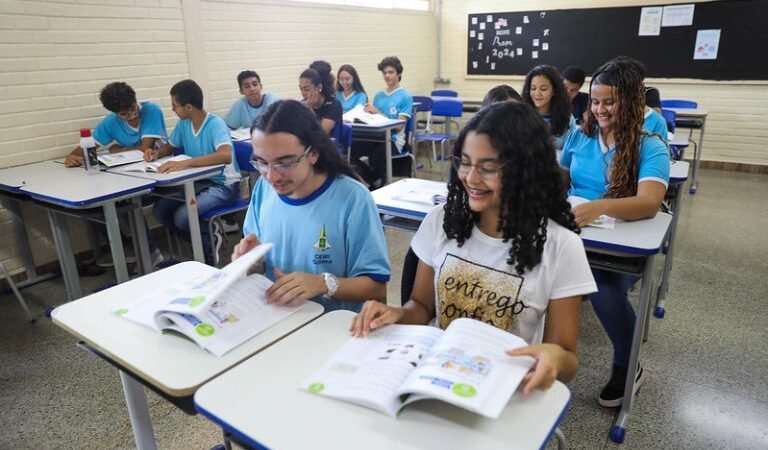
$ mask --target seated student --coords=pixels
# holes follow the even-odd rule
[[[330,135],[336,124],[341,124],[343,112],[340,102],[335,98],[334,81],[330,64],[324,61],[319,60],[313,62],[308,69],[304,70],[300,76],[299,86],[304,104],[310,108],[315,114],[325,132]]]
[[[99,122],[93,132],[94,139],[99,146],[107,146],[113,143],[108,150],[113,153],[136,149],[143,150],[152,149],[166,138],[166,128],[161,108],[154,102],[147,101],[138,103],[135,92],[129,85],[123,82],[114,82],[105,86],[100,93],[100,100],[103,107],[112,112]],[[65,160],[65,166],[70,167],[82,166],[83,162],[83,150],[78,146]]]
[[[522,102],[504,102],[490,105],[480,110],[460,133],[453,149],[453,161],[446,205],[431,209],[410,244],[419,259],[412,294],[402,307],[392,307],[376,302],[367,302],[350,327],[352,335],[359,336],[390,323],[419,324],[435,323],[443,329],[457,317],[471,317],[520,336],[532,345],[508,352],[512,356],[528,355],[537,359],[537,364],[526,380],[524,392],[551,386],[555,379],[566,381],[574,377],[579,365],[576,352],[581,297],[596,290],[576,223],[570,209],[547,126],[534,109]]]
[[[226,163],[223,173],[202,181],[195,182],[195,196],[199,216],[212,209],[231,204],[239,198],[239,187],[240,175],[233,149],[228,127],[222,118],[203,109],[203,91],[193,80],[184,80],[175,84],[170,91],[172,108],[180,119],[166,144],[156,151],[146,150],[144,156],[145,160],[150,161],[172,154],[175,148],[183,148],[184,153],[193,158],[187,160],[166,162],[158,168],[158,172],[165,173],[196,167],[201,167]],[[187,208],[183,201],[166,198],[162,198],[155,203],[153,214],[158,221],[189,240],[189,220]],[[201,226],[202,241],[207,261],[216,265],[218,261],[218,251],[214,252],[210,245],[207,227]]]
[[[668,128],[665,119],[661,113],[661,108],[659,92],[656,88],[650,87],[643,85],[644,97],[644,118],[643,129],[647,131],[651,134],[657,134],[666,144],[668,141]],[[644,79],[647,73],[647,69],[641,61],[625,56],[619,56],[614,60],[623,61],[634,66]]]
[[[505,84],[496,86],[488,91],[484,97],[481,107],[487,106],[491,104],[510,101],[522,101],[522,98],[516,90],[510,86]]]
[[[525,78],[523,89],[523,101],[534,107],[549,125],[555,144],[555,148],[559,155],[563,141],[571,130],[576,128],[576,122],[570,111],[570,106],[561,75],[553,66],[541,65],[532,69]]]
[[[312,113],[297,101],[283,100],[276,102],[252,128],[255,165],[262,175],[256,183],[243,226],[245,236],[235,248],[232,256],[233,260],[257,245],[259,241],[274,243],[274,247],[265,257],[265,275],[276,282],[267,292],[269,300],[280,304],[293,304],[306,300],[313,300],[324,306],[326,312],[337,309],[359,310],[364,299],[386,300],[386,285],[391,273],[384,234],[375,204],[366,187],[359,183],[353,171],[341,158],[329,136],[321,128]]]
[[[564,143],[561,165],[569,170],[570,185],[569,194],[590,200],[572,208],[577,222],[582,227],[603,214],[625,220],[636,220],[654,217],[662,203],[668,183],[670,164],[669,152],[661,139],[642,130],[644,105],[642,75],[632,63],[618,59],[610,61],[599,68],[592,78],[590,88],[591,103],[581,128],[573,132]],[[598,286],[598,292],[591,295],[592,307],[614,346],[612,375],[599,396],[599,404],[606,407],[619,407],[623,398],[635,321],[635,314],[626,294],[639,277],[595,269],[593,273]],[[636,374],[635,390],[644,382],[644,369],[639,365],[630,369]]]
[[[586,78],[586,74],[582,68],[574,66],[568,66],[562,73],[564,85],[571,105],[571,112],[577,124],[581,124],[584,113],[588,107],[589,98],[587,93],[580,92]]]
[[[377,67],[382,73],[385,84],[385,89],[377,92],[372,103],[368,103],[365,108],[365,112],[381,114],[391,119],[409,120],[413,112],[413,99],[411,94],[404,88],[400,86],[403,71],[403,67],[398,57],[390,56],[382,59]],[[386,174],[386,158],[390,157],[381,150],[381,144],[376,142],[356,142],[352,148],[352,158],[366,181],[374,188],[380,187]],[[406,145],[405,124],[391,130],[392,152],[398,154],[404,152]],[[363,156],[367,156],[369,162],[368,167],[359,160]]]
[[[337,100],[341,103],[343,111],[346,112],[358,105],[363,105],[367,104],[368,100],[366,92],[363,87],[361,81],[355,68],[350,65],[342,65],[339,69],[337,74],[336,95]]]
[[[263,114],[269,105],[277,101],[277,97],[271,93],[263,93],[263,87],[259,75],[254,71],[246,70],[238,73],[237,80],[240,94],[244,96],[234,102],[230,109],[225,116],[225,121],[228,127],[232,129],[245,128],[250,128],[254,121]]]

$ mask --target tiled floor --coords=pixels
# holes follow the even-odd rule
[[[642,359],[648,374],[630,418],[624,449],[683,448],[768,448],[768,322],[765,303],[768,296],[768,178],[764,175],[703,170],[698,194],[684,196],[666,319],[652,319],[649,342],[644,346]],[[11,295],[1,294],[0,307],[0,449],[9,448],[131,448],[134,444],[116,369],[75,346],[76,340],[43,317],[34,326],[27,323],[20,308]],[[598,449],[615,447],[606,437],[616,412],[599,407],[595,399],[609,372],[610,346],[588,303],[583,307],[579,348],[581,371],[569,385],[574,399],[562,427],[571,448]],[[219,430],[200,416],[188,416],[153,394],[149,394],[150,408],[160,449],[208,449],[220,440]],[[65,295],[61,278],[22,291],[38,317],[46,307],[62,301]],[[412,235],[402,231],[386,230],[394,273],[389,288],[390,302],[399,300],[399,267]],[[109,276],[82,279],[85,293],[109,281]]]

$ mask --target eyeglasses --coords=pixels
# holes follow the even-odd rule
[[[124,119],[128,119],[137,116],[139,113],[139,104],[135,104],[126,110],[118,112],[117,115],[122,118]]]
[[[251,159],[250,162],[262,175],[266,175],[270,168],[279,173],[285,173],[297,166],[308,153],[311,148],[311,145],[306,147],[302,154],[297,156],[296,159],[290,162],[282,162],[277,164],[260,161],[256,159]]]
[[[489,163],[473,164],[469,161],[457,156],[452,156],[452,162],[454,167],[459,175],[464,176],[468,175],[473,167],[475,168],[482,179],[487,180],[495,180],[500,174],[503,166],[499,166]]]

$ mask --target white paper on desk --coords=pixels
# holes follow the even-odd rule
[[[622,220],[616,218],[605,215],[601,215],[588,224],[587,226],[598,228],[607,229],[614,229],[617,222]],[[567,199],[571,206],[573,208],[581,204],[589,202],[589,200],[580,197],[574,196],[569,196]]]
[[[360,123],[373,125],[389,123],[390,119],[384,115],[365,112],[363,105],[358,104],[349,111],[343,114],[343,121],[350,123]]]
[[[233,140],[238,141],[247,141],[251,139],[251,134],[249,128],[239,128],[234,130],[230,130],[230,135]]]

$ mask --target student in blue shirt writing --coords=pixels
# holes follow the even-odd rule
[[[101,90],[99,98],[102,104],[110,113],[101,120],[93,131],[93,138],[99,146],[110,146],[109,151],[113,153],[137,149],[142,151],[153,148],[167,136],[166,128],[161,108],[155,103],[147,101],[138,103],[134,89],[124,82],[114,82],[107,85]],[[83,151],[79,146],[65,159],[65,166],[70,167],[82,166],[83,162]]]
[[[243,228],[245,236],[234,249],[233,260],[258,245],[259,241],[273,243],[274,247],[265,257],[265,275],[276,282],[267,292],[269,301],[281,304],[294,304],[307,300],[313,300],[323,305],[326,311],[341,309],[359,311],[363,300],[374,299],[385,302],[386,286],[391,272],[385,239],[376,206],[367,188],[358,181],[353,171],[341,158],[334,144],[309,109],[294,100],[282,100],[272,105],[252,130],[255,165],[262,175],[255,185]]]
[[[644,112],[643,76],[632,63],[622,59],[615,59],[601,66],[592,77],[590,88],[590,105],[581,128],[571,133],[564,144],[561,165],[568,169],[569,195],[590,200],[572,208],[577,222],[581,226],[585,226],[603,214],[625,220],[635,220],[655,217],[663,200],[669,179],[670,159],[668,149],[658,136],[650,135],[642,129]],[[636,374],[635,390],[645,381],[642,367],[628,367],[636,315],[627,297],[628,291],[639,277],[594,269],[593,273],[599,291],[591,296],[592,307],[614,346],[612,375],[599,396],[599,403],[607,408],[621,405],[624,393],[624,383],[629,370]]]
[[[246,70],[238,73],[237,80],[240,94],[243,96],[235,102],[225,116],[225,121],[228,127],[232,129],[245,128],[250,128],[254,121],[260,117],[266,110],[269,105],[277,101],[277,97],[271,93],[263,93],[263,87],[260,77],[255,71],[250,70]]]
[[[346,112],[358,105],[366,105],[368,101],[366,92],[362,85],[360,78],[355,68],[350,65],[342,65],[337,72],[336,98],[341,103],[343,111]]]
[[[199,167],[221,164],[226,164],[223,174],[195,183],[197,208],[200,215],[212,209],[233,203],[239,196],[239,187],[240,175],[234,155],[229,130],[223,119],[203,109],[203,90],[192,80],[184,80],[175,84],[170,90],[171,102],[174,111],[180,119],[166,144],[156,151],[146,150],[144,156],[146,161],[150,161],[173,154],[174,149],[183,147],[184,153],[193,158],[180,161],[167,161],[158,168],[158,172],[164,173]],[[186,205],[181,201],[164,198],[155,203],[153,214],[158,221],[188,239],[189,235],[189,219]],[[201,227],[203,247],[210,262],[216,263],[217,255],[212,254],[209,240],[207,227]]]

